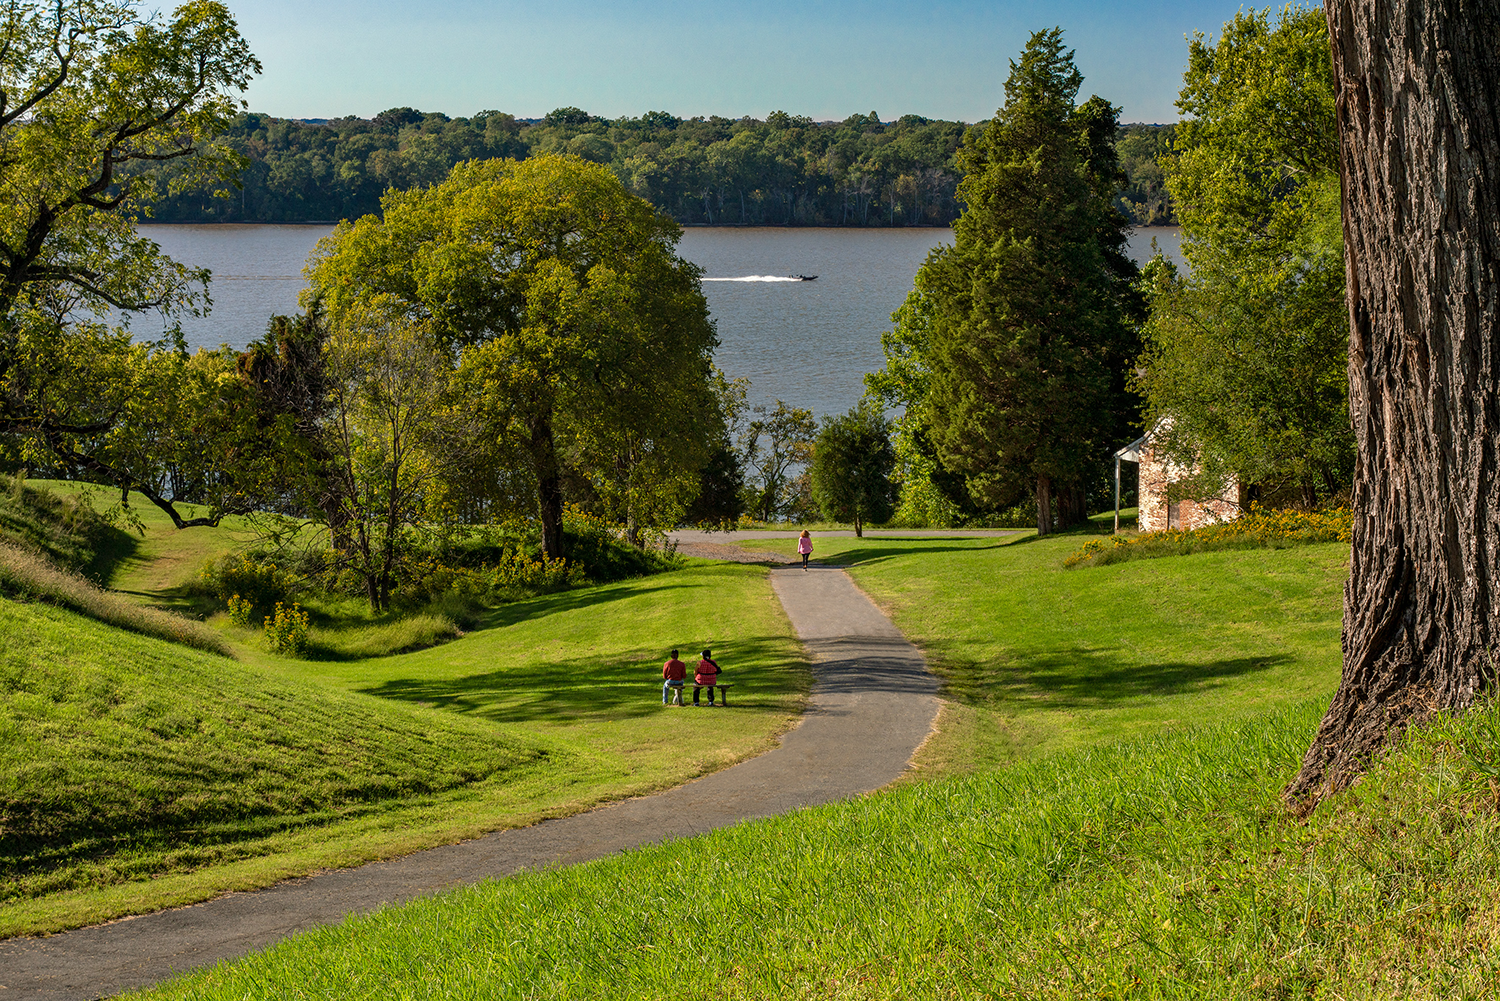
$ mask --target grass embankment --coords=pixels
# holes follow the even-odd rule
[[[1333,996],[1459,996],[1491,969],[1464,952],[1480,945],[1492,957],[1497,895],[1469,886],[1493,865],[1499,832],[1467,752],[1487,739],[1473,716],[1423,738],[1366,784],[1301,824],[1282,810],[1277,793],[1294,771],[1337,675],[1342,546],[1222,553],[1077,570],[1061,568],[1078,535],[1045,539],[819,539],[818,557],[849,565],[856,580],[889,609],[949,682],[945,729],[923,752],[928,774],[949,777],[560,871],[499,881],[303,936],[242,962],[183,980],[154,996],[235,997],[267,990],[284,997],[405,997],[441,988],[450,996],[704,998],[1086,997]]]
[[[305,934],[241,961],[186,977],[145,995],[154,999],[486,997],[695,998],[1488,998],[1500,973],[1500,889],[1492,877],[1500,846],[1500,821],[1484,769],[1494,766],[1500,717],[1494,710],[1440,722],[1414,735],[1355,789],[1300,823],[1283,810],[1276,792],[1294,772],[1323,706],[1304,700],[1296,706],[1231,724],[1034,758],[1003,770],[935,783],[915,783],[849,803],[810,810],[569,868],[490,882]]]
[[[1347,546],[1336,544],[1212,553],[1066,570],[1062,560],[1089,536],[1074,532],[1038,539],[1032,534],[998,538],[817,538],[816,559],[847,566],[849,572],[923,651],[945,684],[946,705],[940,732],[924,749],[918,763],[940,774],[999,767],[1028,754],[1088,745],[1274,708],[1307,696],[1330,695],[1338,681],[1341,589],[1347,573]],[[750,542],[747,548],[775,548],[775,543]]]
[[[759,567],[697,565],[679,572],[521,601],[484,614],[465,638],[417,653],[369,660],[293,661],[269,654],[256,641],[236,645],[241,664],[124,632],[61,609],[0,599],[0,934],[54,930],[268,884],[286,876],[398,854],[670,786],[763,750],[797,717],[809,679],[804,657]],[[659,669],[666,647],[715,645],[739,687],[735,710],[719,715],[661,708]],[[237,545],[232,531],[194,530],[153,540],[150,523],[134,562],[116,573],[154,600],[191,580],[196,561]],[[162,571],[139,553],[159,544],[176,569]],[[180,539],[193,550],[193,560],[173,560],[170,546]]]
[[[128,630],[219,653],[229,653],[229,644],[219,635],[195,621],[143,606],[99,588],[96,581],[107,575],[114,564],[133,547],[131,538],[104,522],[88,505],[10,476],[0,475],[0,596],[27,601],[41,601],[77,610],[91,617]]]

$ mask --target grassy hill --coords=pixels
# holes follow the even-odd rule
[[[797,718],[809,681],[807,663],[760,567],[698,564],[681,571],[521,601],[483,613],[463,638],[408,655],[303,661],[268,653],[255,633],[215,620],[208,628],[238,659],[214,656],[121,629],[56,604],[0,598],[0,936],[54,930],[261,886],[289,876],[404,853],[670,786],[760,752]],[[183,588],[204,559],[244,544],[244,527],[178,532],[146,517],[147,532],[104,573],[140,600],[169,606],[194,600]],[[715,716],[661,710],[659,668],[667,648],[717,646],[741,686],[735,712]]]
[[[1491,997],[1500,965],[1500,889],[1491,876],[1500,858],[1500,817],[1492,775],[1500,774],[1500,709],[1441,718],[1404,739],[1360,785],[1301,820],[1283,809],[1278,792],[1295,771],[1337,677],[1339,602],[1345,547],[1214,553],[1067,571],[1060,566],[1078,538],[1041,540],[819,540],[819,556],[851,564],[850,572],[927,651],[949,683],[944,729],[923,754],[929,777],[862,798],[549,872],[520,875],[350,920],[140,995],[152,998],[239,998],[272,988],[300,998],[444,996],[502,998],[1481,998]],[[715,859],[713,866],[684,866],[683,857]]]

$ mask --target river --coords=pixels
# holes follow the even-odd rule
[[[890,316],[912,288],[912,278],[933,246],[953,239],[947,229],[896,229],[890,230],[693,227],[684,231],[679,253],[705,269],[704,291],[721,338],[715,361],[731,377],[749,377],[751,403],[769,404],[778,398],[821,414],[842,413],[855,403],[863,391],[863,374],[884,365],[879,336],[890,328]],[[332,231],[327,225],[154,225],[141,229],[183,264],[212,269],[212,310],[206,318],[185,318],[182,328],[191,348],[230,343],[238,349],[261,335],[271,314],[296,312],[302,267],[317,241]],[[1138,262],[1149,258],[1153,238],[1164,253],[1181,263],[1180,230],[1172,226],[1134,230],[1129,251]],[[137,337],[156,337],[160,320],[149,315],[133,319]],[[815,281],[768,280],[799,274],[818,276]]]

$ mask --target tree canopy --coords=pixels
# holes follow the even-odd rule
[[[243,113],[222,133],[222,142],[246,158],[238,192],[215,198],[219,185],[189,184],[155,202],[156,218],[163,221],[283,222],[353,218],[378,212],[384,191],[437,184],[455,164],[471,159],[521,158],[542,153],[571,153],[610,168],[627,188],[683,224],[872,226],[948,225],[961,211],[955,190],[961,173],[955,158],[970,125],[909,115],[883,122],[874,111],[827,123],[778,111],[763,119],[710,117],[683,119],[661,111],[608,120],[563,107],[534,122],[489,110],[467,118],[395,107],[368,119],[348,117],[312,122]],[[1122,161],[1133,179],[1118,203],[1139,224],[1160,224],[1173,221],[1156,162],[1167,126],[1133,125],[1122,127]],[[179,168],[169,164],[156,173],[174,177]]]
[[[1137,348],[1132,287],[1137,270],[1124,254],[1126,221],[1112,203],[1123,179],[1114,152],[1117,110],[1099,97],[1074,105],[1082,79],[1058,29],[1034,33],[1006,82],[1006,103],[983,132],[969,135],[960,159],[966,173],[959,192],[967,207],[956,224],[954,246],[935,250],[923,266],[912,316],[923,324],[926,434],[943,469],[961,478],[966,495],[983,508],[1006,507],[1032,493],[1037,500],[1039,533],[1083,518],[1087,481],[1130,428],[1136,414],[1123,383],[1126,366]]]
[[[717,342],[695,266],[674,255],[678,226],[626,191],[610,171],[576,156],[546,155],[521,161],[495,160],[461,163],[440,185],[386,195],[383,215],[343,224],[321,244],[310,267],[310,298],[322,303],[335,330],[376,307],[443,343],[454,357],[462,391],[476,409],[494,470],[522,468],[526,473],[487,484],[496,504],[523,505],[540,517],[545,555],[562,555],[561,517],[565,493],[596,499],[630,525],[669,526],[696,494],[710,450],[722,440],[722,418],[712,386],[711,353]]]
[[[72,0],[53,4],[11,3],[0,14],[0,431],[27,435],[27,449],[71,469],[140,491],[181,524],[215,524],[222,513],[250,502],[241,491],[224,486],[219,456],[204,455],[204,443],[235,420],[208,359],[157,358],[105,323],[111,309],[158,309],[170,317],[203,304],[206,275],[174,263],[134,230],[134,219],[155,193],[152,180],[130,168],[172,162],[179,184],[225,183],[242,164],[235,152],[213,140],[226,129],[238,106],[235,96],[260,68],[223,4],[198,0],[179,6],[169,19],[144,13],[131,0]],[[178,487],[197,486],[209,513],[185,520],[174,507]]]
[[[857,537],[862,537],[863,527],[869,523],[879,524],[888,521],[895,509],[895,486],[891,478],[895,463],[889,426],[878,406],[866,399],[844,415],[825,418],[814,448],[811,470],[811,488],[814,499],[827,520],[852,523]]]
[[[1178,207],[1191,274],[1183,277],[1163,261],[1152,266],[1150,286],[1153,301],[1139,383],[1148,400],[1148,423],[1157,426],[1156,444],[1185,466],[1201,466],[1197,494],[1216,495],[1230,475],[1267,497],[1290,496],[1308,506],[1347,489],[1353,462],[1345,367],[1348,342],[1334,105],[1326,22],[1320,11],[1289,6],[1273,20],[1269,11],[1239,13],[1213,43],[1200,34],[1192,41],[1179,106],[1187,117],[1177,128],[1167,166],[1167,185]]]

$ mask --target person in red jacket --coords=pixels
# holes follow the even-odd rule
[[[701,688],[706,687],[708,692],[708,707],[714,707],[715,687],[720,670],[719,665],[711,658],[711,649],[703,649],[702,658],[697,665],[694,678],[695,684],[693,696],[693,704],[698,707]]]
[[[676,648],[670,652],[670,657],[663,665],[662,674],[664,681],[662,699],[664,705],[675,704],[679,706],[683,705],[682,695],[687,671],[685,663],[678,659],[679,652]]]

